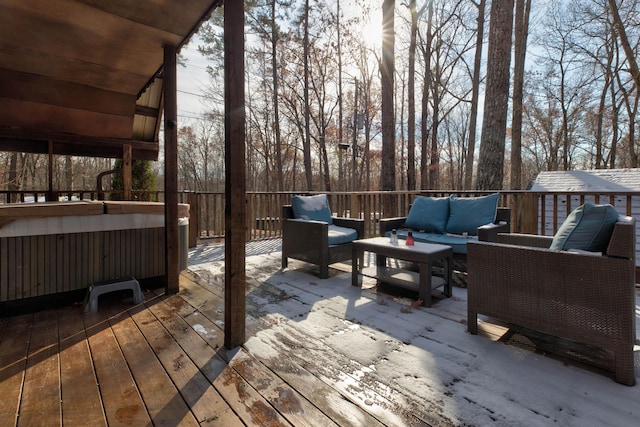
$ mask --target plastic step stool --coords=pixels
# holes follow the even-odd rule
[[[134,304],[139,304],[144,302],[144,296],[142,292],[138,281],[133,277],[112,280],[94,283],[89,286],[85,299],[84,313],[96,313],[98,309],[98,298],[99,296],[110,292],[130,289],[133,294]]]

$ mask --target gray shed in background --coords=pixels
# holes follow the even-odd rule
[[[636,235],[637,237],[640,230],[640,168],[632,169],[612,169],[561,171],[544,171],[539,174],[529,190],[536,192],[549,192],[558,193],[557,208],[558,226],[562,223],[570,211],[581,205],[582,201],[603,204],[612,203],[623,216],[630,212],[636,219]],[[545,218],[544,231],[540,224],[538,234],[553,235],[555,231],[553,226],[554,210],[554,203],[553,198],[540,198],[539,212],[545,211]],[[639,260],[640,244],[636,236],[636,265],[637,267]],[[629,192],[639,192],[633,197],[627,197]],[[628,201],[630,201],[630,209],[628,210]]]

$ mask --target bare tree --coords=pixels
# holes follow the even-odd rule
[[[521,152],[522,120],[524,73],[530,12],[531,8],[531,0],[516,0],[515,11],[514,50],[513,101],[512,124],[511,147],[511,189],[517,190],[522,188],[522,157]]]
[[[410,30],[410,38],[408,63],[408,99],[407,146],[407,190],[415,190],[416,186],[415,155],[415,133],[416,123],[415,100],[414,91],[415,93],[415,64],[416,40],[418,25],[418,13],[416,9],[416,0],[410,0],[409,5],[409,11],[411,19]]]
[[[469,130],[469,134],[465,164],[465,180],[464,187],[471,190],[473,181],[473,170],[475,153],[478,105],[481,78],[480,76],[483,44],[484,38],[485,10],[486,0],[480,0],[475,4],[477,7],[477,18],[476,41],[472,82],[472,89],[471,108]]]
[[[640,71],[635,57],[636,55],[629,41],[625,27],[620,15],[618,6],[615,0],[608,0],[609,5],[613,20],[615,29],[627,58],[631,75],[636,83],[636,86],[640,87]]]
[[[503,184],[507,110],[508,104],[509,81],[512,38],[514,0],[501,0],[493,1],[491,5],[487,73],[487,79],[479,161],[477,188],[483,190],[495,190],[502,189]]]
[[[304,18],[303,22],[304,30],[303,47],[304,51],[303,55],[304,71],[304,119],[305,127],[303,149],[306,182],[308,191],[313,190],[313,178],[311,161],[310,124],[309,73],[309,19],[310,9],[309,0],[305,0],[304,9]]]
[[[394,27],[395,0],[383,0],[382,11],[382,61],[381,65],[382,113],[382,167],[381,188],[383,191],[388,190],[395,190],[395,136],[394,103],[393,97],[394,87],[394,74],[395,70],[394,61],[394,44],[395,40]],[[395,212],[395,199],[391,197],[386,199],[385,208],[385,213],[390,213]]]
[[[425,189],[429,188],[428,178],[429,178],[427,163],[428,163],[428,142],[431,129],[428,125],[429,109],[429,101],[431,90],[432,79],[431,72],[432,47],[433,41],[433,2],[429,2],[428,7],[426,31],[425,43],[423,43],[422,49],[424,61],[424,73],[422,93],[421,135],[421,157],[420,161],[421,179],[421,189]]]

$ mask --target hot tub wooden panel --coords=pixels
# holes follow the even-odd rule
[[[161,203],[139,205],[130,202],[110,205],[117,213],[107,214],[103,203],[72,203],[68,206],[51,204],[43,208],[39,204],[11,206],[18,209],[0,209],[0,218],[11,219],[0,230],[0,303],[86,289],[90,283],[133,276],[140,280],[164,275],[165,234],[163,208]],[[180,269],[186,268],[188,247],[188,218],[181,218],[179,228]],[[182,205],[181,212],[188,214],[188,205]]]

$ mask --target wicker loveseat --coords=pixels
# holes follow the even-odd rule
[[[614,371],[616,381],[630,386],[635,383],[633,350],[635,339],[635,219],[631,217],[619,217],[613,226],[608,243],[601,254],[549,249],[554,237],[514,234],[499,234],[496,243],[482,242],[469,242],[467,254],[468,276],[468,331],[475,335],[478,331],[478,314],[486,315],[504,322],[509,325],[540,333],[553,339],[553,343],[564,343],[588,356],[598,353],[600,367]]]
[[[418,196],[414,199],[407,216],[381,219],[379,223],[379,232],[381,236],[387,236],[396,228],[399,239],[405,239],[409,230],[411,230],[415,241],[447,245],[452,247],[453,251],[454,273],[453,279],[457,286],[466,287],[466,268],[467,246],[468,242],[479,240],[484,241],[494,241],[499,233],[510,233],[510,208],[497,206],[501,196],[497,193],[488,196],[459,198],[454,195],[447,197],[438,198]]]
[[[508,233],[510,229],[510,209],[497,206],[500,198],[500,194],[496,193],[488,196],[459,198],[454,195],[448,197],[438,198],[419,196],[415,198],[407,216],[381,219],[379,223],[379,231],[382,236],[388,235],[393,229],[397,229],[398,237],[403,240],[407,234],[411,229],[415,241],[448,245],[452,247],[454,254],[464,255],[467,251],[466,246],[469,241],[478,240],[494,241],[498,233]]]

